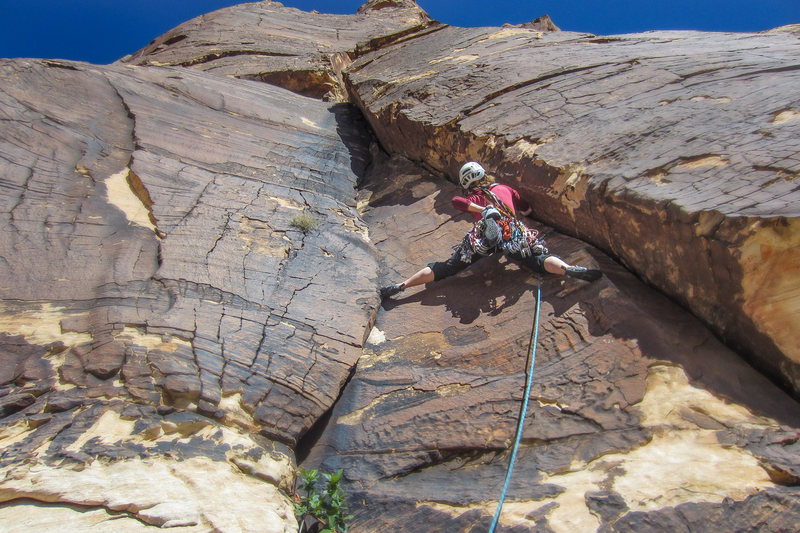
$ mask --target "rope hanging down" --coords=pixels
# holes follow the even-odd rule
[[[516,457],[522,434],[528,403],[532,381],[535,358],[536,346],[538,342],[538,330],[541,295],[541,276],[539,273],[537,281],[537,292],[535,313],[528,353],[529,359],[529,365],[527,371],[527,377],[523,404],[518,422],[516,437],[508,467],[503,488],[493,520],[488,533],[494,533],[502,508],[511,477]]]

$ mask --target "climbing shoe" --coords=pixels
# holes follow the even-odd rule
[[[592,269],[587,269],[586,267],[576,266],[571,266],[566,268],[566,275],[574,278],[583,280],[588,281],[594,281],[598,279],[602,276],[602,272],[600,270]]]
[[[382,287],[380,290],[380,295],[382,299],[390,297],[397,294],[403,290],[402,284],[393,284],[388,286]]]
[[[484,221],[484,245],[490,248],[496,246],[501,242],[502,232],[497,222],[492,218],[486,218]]]
[[[498,209],[493,206],[488,206],[484,208],[481,214],[482,219],[489,219],[500,220],[502,217],[502,215]]]

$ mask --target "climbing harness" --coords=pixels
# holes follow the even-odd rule
[[[481,188],[485,195],[501,215],[497,222],[501,229],[502,237],[500,244],[488,244],[484,238],[485,220],[476,221],[460,245],[455,248],[461,253],[462,261],[469,262],[474,254],[488,255],[497,249],[505,255],[518,255],[523,258],[548,253],[544,240],[540,238],[538,230],[527,228],[511,209],[487,188]]]
[[[522,434],[528,403],[532,381],[535,358],[536,346],[538,342],[538,332],[541,292],[541,274],[537,274],[537,292],[535,313],[528,352],[529,363],[528,364],[526,384],[524,398],[517,427],[516,437],[508,467],[503,488],[494,517],[488,533],[494,533],[502,508],[512,474],[513,468]]]

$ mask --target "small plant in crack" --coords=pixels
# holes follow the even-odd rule
[[[319,222],[314,218],[306,213],[293,217],[290,221],[290,225],[298,229],[304,233],[315,229],[319,226]]]
[[[346,514],[347,508],[345,500],[345,494],[340,485],[343,473],[342,468],[333,473],[325,473],[321,475],[317,470],[299,470],[299,491],[295,493],[295,510],[300,526],[300,533],[347,533],[347,523],[353,516]]]

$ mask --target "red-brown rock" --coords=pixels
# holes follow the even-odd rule
[[[548,246],[569,262],[602,268],[605,278],[592,284],[545,274],[542,278],[537,351],[527,419],[501,525],[503,530],[610,531],[650,520],[648,509],[665,508],[653,516],[657,522],[672,520],[670,508],[727,523],[748,524],[797,517],[792,479],[800,467],[796,429],[800,423],[796,403],[725,347],[696,319],[642,283],[600,251],[564,235],[549,232]],[[354,531],[467,531],[488,528],[502,486],[523,398],[537,287],[535,275],[505,260],[485,259],[458,276],[420,289],[409,289],[384,303],[357,370],[334,409],[331,419],[302,465],[307,468],[345,469],[355,513]],[[370,205],[364,216],[386,262],[385,281],[401,280],[429,261],[445,259],[471,225],[450,206],[450,197],[459,192],[399,157],[375,165],[365,185]],[[653,496],[635,485],[642,475],[653,485]],[[718,496],[700,493],[713,484]],[[766,498],[752,487],[770,488]],[[753,469],[753,453],[761,465]],[[749,511],[759,518],[744,519]],[[751,427],[747,433],[732,428]]]
[[[452,177],[465,160],[480,160],[490,172],[515,185],[535,201],[537,217],[610,253],[637,274],[691,310],[752,363],[795,394],[800,390],[800,349],[791,326],[798,318],[798,243],[798,192],[800,113],[793,89],[800,81],[794,62],[800,46],[794,35],[778,32],[747,34],[664,32],[605,37],[565,32],[540,32],[524,28],[464,28],[444,27],[361,56],[347,70],[348,88],[385,148]]]
[[[172,527],[185,531],[297,531],[291,500],[297,451],[303,467],[344,468],[354,531],[486,531],[505,475],[523,395],[537,284],[532,274],[503,259],[487,259],[454,278],[378,303],[377,286],[402,279],[430,261],[446,258],[471,224],[450,205],[453,172],[467,159],[477,159],[529,198],[552,251],[573,263],[600,267],[606,276],[595,283],[543,276],[536,360],[526,425],[499,530],[530,531],[785,530],[800,519],[796,503],[800,464],[798,404],[730,349],[755,346],[770,373],[792,381],[791,327],[797,287],[794,202],[796,104],[790,97],[796,71],[787,60],[798,46],[790,28],[761,35],[658,33],[604,38],[558,31],[547,17],[519,27],[464,29],[436,24],[411,0],[371,0],[352,16],[306,13],[271,2],[244,4],[189,21],[113,66],[42,60],[0,61],[0,198],[5,206],[0,249],[0,520],[27,530]],[[348,103],[329,104],[294,93],[341,101],[349,95],[365,112]]]

